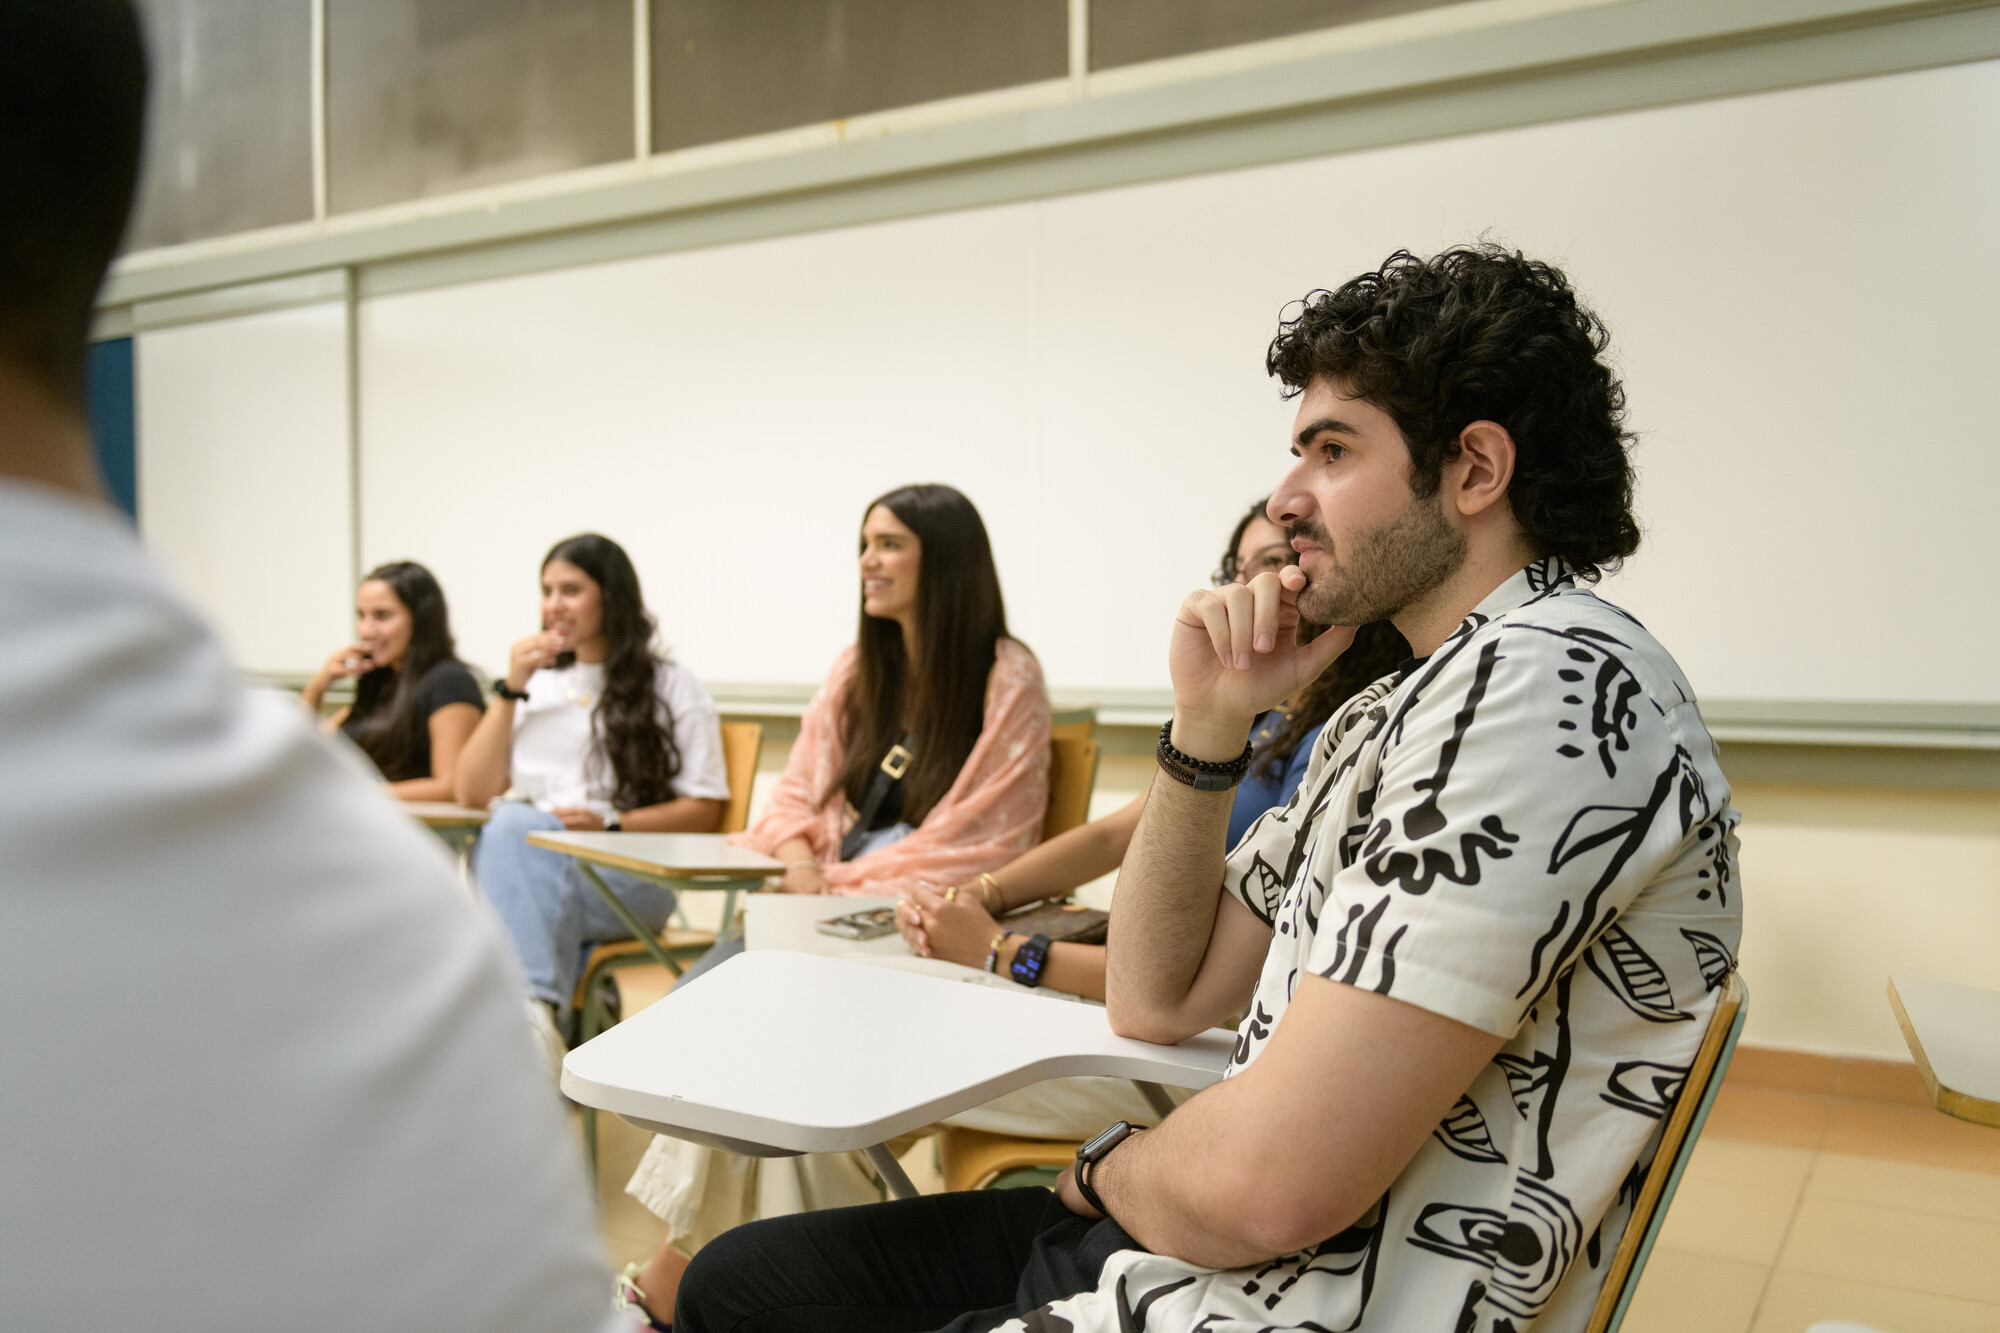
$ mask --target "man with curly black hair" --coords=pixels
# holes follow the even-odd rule
[[[1637,547],[1621,388],[1604,360],[1607,333],[1555,267],[1484,244],[1421,259],[1403,252],[1334,291],[1312,293],[1271,343],[1266,365],[1299,400],[1288,468],[1267,508],[1291,533],[1300,564],[1186,598],[1169,642],[1176,710],[1158,745],[1159,774],[1121,871],[1107,955],[1109,1021],[1120,1034],[1170,1044],[1242,1014],[1228,1075],[1150,1130],[1119,1122],[1086,1144],[1054,1189],[943,1196],[753,1224],[724,1236],[697,1257],[682,1286],[677,1329],[917,1328],[1206,1333],[1270,1328],[1565,1333],[1585,1327],[1630,1216],[1638,1181],[1732,968],[1741,925],[1728,787],[1685,680],[1657,641],[1587,586]],[[1341,626],[1391,619],[1415,654],[1328,720],[1295,799],[1225,846],[1229,790],[1247,771],[1250,720],[1318,675],[1354,635],[1338,627],[1300,644],[1301,619]]]

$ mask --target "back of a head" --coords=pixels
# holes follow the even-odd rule
[[[0,0],[0,359],[69,405],[82,403],[85,353],[95,296],[127,224],[138,170],[147,67],[138,20],[130,0]]]

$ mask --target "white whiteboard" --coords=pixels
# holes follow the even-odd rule
[[[260,672],[309,671],[352,635],[345,307],[334,302],[143,333],[135,341],[139,529],[147,545],[218,628],[238,665]]]
[[[1705,697],[2000,701],[2000,640],[1985,609],[1997,564],[1988,549],[2000,464],[1985,399],[2000,292],[2000,65],[1988,63],[1509,131],[377,299],[362,311],[363,559],[424,559],[445,581],[466,655],[490,664],[535,623],[535,562],[553,539],[590,527],[626,543],[680,657],[709,680],[815,682],[854,628],[854,537],[866,498],[907,480],[948,480],[975,498],[993,534],[1012,621],[1059,688],[1163,688],[1165,628],[1181,595],[1204,578],[1233,517],[1283,469],[1289,412],[1262,371],[1262,352],[1284,303],[1374,264],[1398,245],[1426,251],[1484,233],[1562,262],[1613,326],[1641,445],[1646,546],[1611,592],[1661,634]]]

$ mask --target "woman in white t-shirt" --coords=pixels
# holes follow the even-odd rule
[[[542,563],[541,631],[512,646],[509,669],[459,759],[455,794],[464,805],[484,806],[506,793],[476,844],[473,868],[482,890],[511,935],[532,994],[558,1023],[567,1018],[572,992],[590,945],[630,934],[567,856],[526,845],[526,833],[537,830],[707,832],[718,829],[729,793],[715,705],[693,675],[653,650],[656,623],[645,609],[636,572],[622,547],[601,535],[583,534],[555,544]],[[671,891],[601,868],[600,876],[650,929],[662,927],[674,904]]]

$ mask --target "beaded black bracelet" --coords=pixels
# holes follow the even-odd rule
[[[1253,752],[1253,743],[1247,740],[1244,750],[1235,761],[1221,762],[1198,760],[1180,751],[1171,744],[1172,718],[1162,727],[1156,752],[1158,764],[1170,777],[1197,790],[1212,791],[1226,790],[1240,783],[1248,773]]]
[[[1247,740],[1243,753],[1236,760],[1219,762],[1200,760],[1181,752],[1171,744],[1172,722],[1171,716],[1162,726],[1159,737],[1159,752],[1177,765],[1197,771],[1221,774],[1233,774],[1247,771],[1253,751],[1252,743]]]

